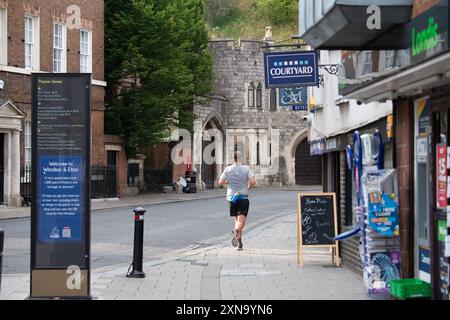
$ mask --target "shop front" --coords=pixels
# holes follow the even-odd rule
[[[398,175],[400,231],[401,245],[400,245],[402,278],[418,278],[431,284],[434,299],[449,300],[449,283],[448,236],[449,232],[448,201],[450,195],[448,175],[450,149],[449,148],[450,71],[449,24],[449,1],[442,1],[414,17],[411,21],[402,27],[405,31],[403,35],[407,46],[405,50],[388,52],[393,61],[402,56],[401,64],[389,69],[372,67],[371,80],[357,79],[357,73],[352,85],[346,84],[342,93],[346,98],[359,100],[365,103],[392,99],[394,103],[394,142],[395,155],[392,161]],[[370,54],[387,59],[388,53],[379,51]]]
[[[354,212],[357,205],[357,196],[355,188],[353,172],[348,167],[346,153],[347,146],[353,146],[353,136],[356,130],[361,135],[373,135],[379,131],[383,145],[383,168],[388,169],[393,169],[393,154],[392,133],[390,129],[390,120],[392,116],[388,116],[375,121],[369,124],[359,127],[342,134],[332,137],[327,138],[324,143],[323,155],[324,161],[324,192],[336,192],[337,198],[339,217],[339,231],[343,233],[351,231],[357,223],[357,218]],[[360,236],[355,236],[340,242],[340,250],[343,265],[359,276],[363,275],[363,267],[360,254]]]

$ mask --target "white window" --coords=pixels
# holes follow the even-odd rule
[[[25,164],[26,168],[30,168],[31,166],[32,153],[31,152],[31,123],[30,121],[26,121],[25,124],[24,137],[25,155]]]
[[[33,17],[26,15],[24,22],[24,28],[25,36],[24,34],[25,44],[25,69],[39,70],[39,64],[40,60],[39,53],[39,17]]]
[[[91,45],[91,34],[90,32],[85,30],[81,30],[80,33],[80,72],[83,73],[90,73],[92,72]]]
[[[388,50],[384,52],[385,56],[384,62],[385,60],[385,66],[384,64],[385,69],[391,68],[394,67],[395,50]]]
[[[362,76],[367,75],[373,72],[373,66],[372,51],[366,51],[364,55],[364,61],[362,73]]]
[[[66,28],[64,24],[54,23],[53,42],[53,72],[58,73],[62,72],[66,72]]]
[[[32,17],[26,16],[25,17],[25,68],[28,69],[32,69],[33,63],[33,21]]]
[[[7,65],[7,10],[5,9],[0,9],[0,65]]]

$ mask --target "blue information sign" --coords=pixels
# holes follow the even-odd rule
[[[66,157],[45,156],[41,156],[39,160],[39,187],[38,194],[40,230],[39,231],[39,241],[46,241],[58,242],[67,241],[81,241],[83,221],[82,211],[84,207],[84,187],[82,174],[84,165],[83,167],[82,157],[64,156]]]
[[[294,111],[308,111],[308,102],[307,87],[298,87],[296,88],[279,88],[279,103],[280,107],[288,108]]]
[[[287,52],[265,53],[264,60],[266,87],[271,88],[296,87],[305,86],[303,87],[314,86],[319,86],[318,59],[317,51],[303,51],[301,52]]]

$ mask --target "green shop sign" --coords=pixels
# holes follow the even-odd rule
[[[420,31],[416,31],[416,30],[413,26],[412,31],[412,43],[411,54],[413,58],[417,55],[430,49],[436,48],[439,43],[439,24],[435,20],[433,16],[428,19],[428,27]]]
[[[416,17],[408,24],[409,36],[409,48],[411,48],[411,64],[415,64],[449,49],[449,35],[448,31],[449,19],[449,8],[448,1],[443,1]]]

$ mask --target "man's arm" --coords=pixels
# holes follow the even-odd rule
[[[221,176],[219,180],[219,185],[222,186],[227,185],[228,183],[227,179],[226,168],[225,170]]]
[[[249,178],[248,183],[248,189],[250,189],[254,187],[255,185],[256,187],[256,180],[254,176],[253,176]]]

